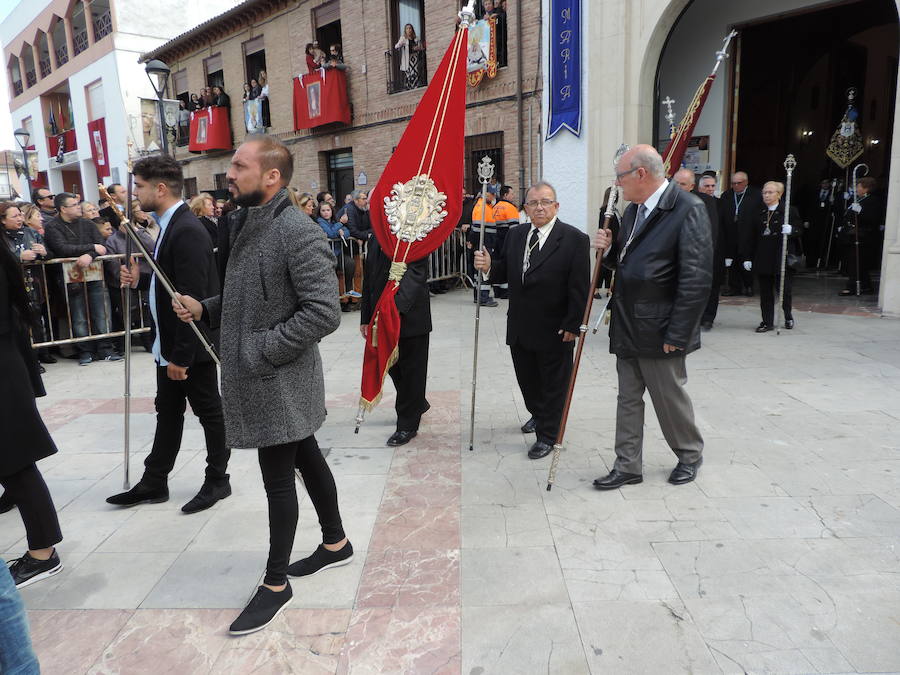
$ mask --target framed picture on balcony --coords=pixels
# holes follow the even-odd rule
[[[248,133],[264,133],[263,117],[262,112],[262,100],[257,98],[243,102],[244,112],[245,128]]]
[[[321,114],[321,82],[313,82],[306,87],[307,91],[308,114],[311,119],[318,118]]]
[[[197,119],[198,123],[197,128],[196,143],[202,145],[208,143],[208,127],[209,119],[206,114],[200,114]]]

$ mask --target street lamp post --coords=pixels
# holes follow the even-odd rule
[[[145,70],[157,96],[158,113],[160,126],[161,136],[162,150],[164,154],[169,154],[167,127],[165,119],[165,113],[163,99],[165,93],[166,85],[170,72],[170,68],[161,60],[155,59],[148,62],[145,67]]]
[[[28,166],[28,160],[26,148],[29,144],[30,139],[30,135],[27,129],[23,128],[19,128],[13,132],[16,140],[22,151],[23,157],[23,166],[25,170],[25,176],[27,191],[27,199],[31,200],[31,191],[30,170]]]

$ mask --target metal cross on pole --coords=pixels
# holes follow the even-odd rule
[[[474,450],[474,432],[477,374],[478,346],[480,321],[482,273],[476,269],[475,291],[476,295],[475,324],[473,356],[473,370],[470,417],[470,436],[469,451]],[[479,180],[482,186],[481,199],[482,211],[481,209],[480,228],[478,246],[479,251],[483,250],[486,224],[486,211],[488,207],[486,197],[488,185],[494,173],[494,166],[489,156],[484,156],[478,166]]]

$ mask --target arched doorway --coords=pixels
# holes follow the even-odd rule
[[[896,97],[898,45],[897,3],[892,0],[857,0],[850,2],[812,2],[808,0],[759,0],[754,3],[722,3],[715,0],[671,1],[657,24],[649,45],[657,45],[655,55],[648,46],[643,67],[641,99],[650,101],[651,119],[642,122],[652,127],[654,143],[664,146],[669,128],[662,99],[674,99],[675,122],[679,121],[698,84],[712,67],[723,37],[734,27],[740,33],[731,48],[732,59],[720,72],[695,131],[698,151],[692,158],[692,169],[719,171],[721,188],[726,188],[729,174],[736,169],[747,171],[757,186],[770,179],[783,179],[782,163],[787,152],[795,154],[799,163],[794,182],[794,200],[807,224],[807,257],[815,284],[809,290],[822,294],[820,302],[843,285],[835,246],[828,256],[829,228],[843,218],[845,204],[841,197],[848,173],[826,157],[825,151],[846,107],[846,89],[857,89],[857,110],[864,143],[862,156],[853,163],[865,162],[878,182],[881,204],[888,204],[891,148],[898,130],[894,128]],[[827,217],[815,208],[821,180],[836,181],[836,205]],[[880,246],[870,252],[873,272],[881,269]],[[877,298],[870,296],[862,303],[876,306]]]

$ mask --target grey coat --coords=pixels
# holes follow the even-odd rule
[[[323,369],[317,342],[338,328],[341,316],[333,257],[321,228],[300,210],[289,206],[273,221],[274,211],[288,197],[283,189],[269,203],[250,208],[242,228],[229,232],[230,248],[222,295],[204,300],[204,315],[213,326],[221,326],[221,383],[227,447],[235,448],[257,448],[301,440],[318,431],[325,417]]]

